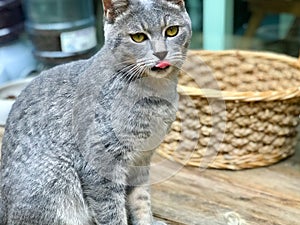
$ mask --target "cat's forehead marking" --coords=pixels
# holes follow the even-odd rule
[[[150,9],[152,6],[152,1],[150,0],[139,0],[142,5],[145,9]]]

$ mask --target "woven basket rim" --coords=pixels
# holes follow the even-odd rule
[[[261,91],[263,92],[255,91],[249,91],[245,92],[239,91],[224,91],[212,89],[203,89],[186,86],[182,85],[178,85],[178,92],[180,95],[197,96],[204,98],[223,99],[221,100],[240,101],[250,102],[259,101],[267,101],[286,100],[298,97],[300,97],[300,86],[290,88],[285,90],[273,91]],[[263,58],[280,61],[286,63],[290,66],[296,68],[300,70],[300,58],[298,59],[287,55],[268,52],[260,51],[234,50],[211,51],[207,50],[190,50],[188,54],[193,55],[199,55],[200,58],[207,55],[217,54],[223,56],[229,55],[244,56],[253,56],[259,58]],[[198,54],[201,53],[201,55]]]

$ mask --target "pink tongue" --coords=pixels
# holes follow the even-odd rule
[[[169,66],[170,66],[170,63],[166,61],[162,61],[158,63],[155,67],[157,68],[164,69]]]

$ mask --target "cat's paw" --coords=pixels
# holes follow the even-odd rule
[[[155,221],[150,225],[167,225],[167,224],[161,221]]]

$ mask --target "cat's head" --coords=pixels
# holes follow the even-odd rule
[[[137,76],[143,75],[157,77],[165,77],[182,66],[190,42],[191,34],[191,22],[185,8],[184,0],[103,0],[104,15],[105,21],[104,29],[105,33],[105,44],[113,53],[120,60]]]

